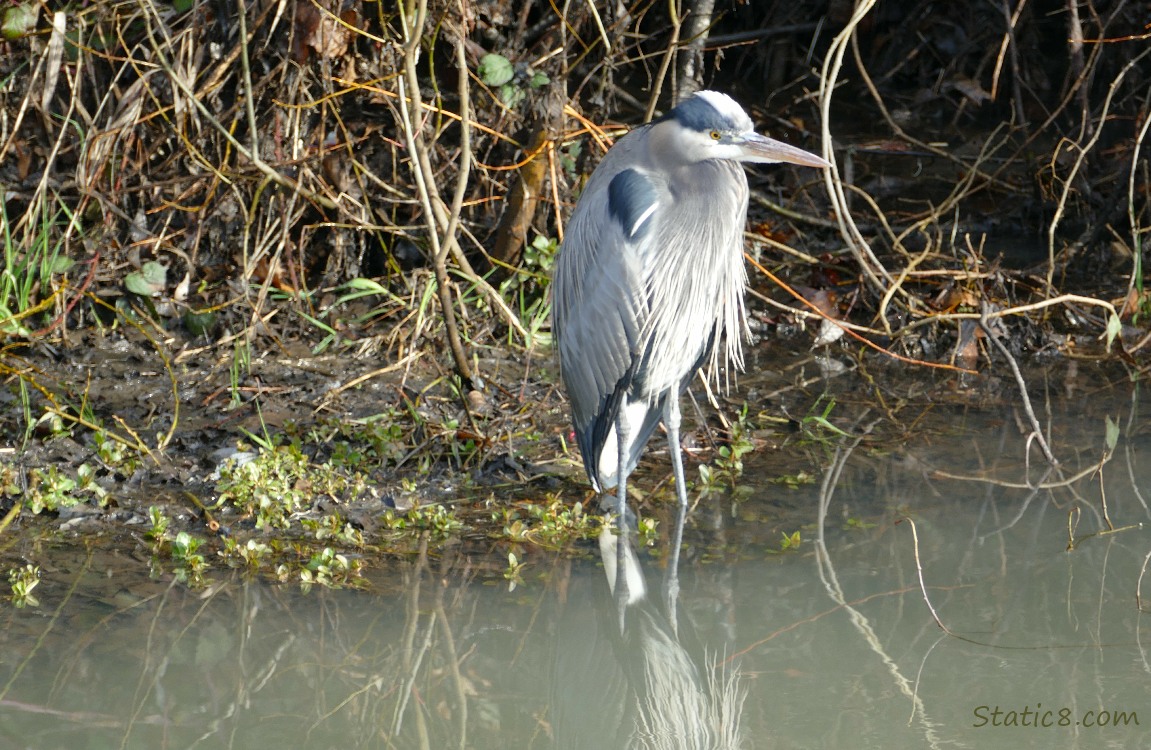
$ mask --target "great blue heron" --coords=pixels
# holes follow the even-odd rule
[[[714,370],[721,363],[742,367],[741,341],[747,327],[744,300],[746,277],[742,255],[749,192],[745,172],[737,162],[786,162],[815,167],[831,166],[821,157],[755,133],[750,117],[731,97],[714,91],[702,91],[677,105],[665,116],[622,137],[602,159],[583,190],[569,222],[552,281],[554,334],[576,435],[588,477],[597,492],[617,487],[617,512],[626,513],[626,480],[660,421],[666,427],[681,517],[688,504],[679,436],[681,393],[705,362]]]

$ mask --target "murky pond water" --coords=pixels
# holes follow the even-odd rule
[[[868,450],[847,439],[812,447],[817,481],[793,489],[766,483],[736,505],[724,494],[703,499],[693,514],[684,553],[676,627],[658,606],[665,555],[658,546],[639,553],[651,597],[627,612],[623,636],[596,548],[580,559],[528,550],[522,583],[512,591],[490,562],[452,547],[375,574],[371,592],[313,590],[226,581],[200,592],[163,580],[124,588],[122,577],[147,570],[147,561],[98,558],[71,547],[50,555],[39,608],[4,608],[0,661],[0,747],[25,748],[693,747],[730,742],[758,748],[960,747],[985,748],[1151,747],[1151,581],[1142,575],[1151,547],[1151,441],[1142,427],[1148,416],[1135,395],[1094,395],[1038,408],[1063,468],[1044,477],[1040,453],[1021,432],[1017,408],[951,408],[948,431],[933,430],[899,450]],[[770,475],[763,456],[747,465],[748,478]],[[797,531],[801,544],[781,553],[781,535]],[[1108,445],[1108,416],[1119,434],[1113,449]]]

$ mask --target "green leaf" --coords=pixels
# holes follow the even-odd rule
[[[1120,426],[1118,422],[1112,420],[1109,415],[1105,417],[1106,424],[1105,429],[1105,445],[1108,453],[1113,452],[1117,444],[1120,434]]]
[[[508,108],[513,108],[523,101],[526,96],[524,90],[517,86],[511,84],[507,84],[499,87],[499,97]]]
[[[49,271],[50,274],[59,274],[64,273],[71,269],[75,264],[75,261],[71,258],[61,255],[55,257],[52,262]]]
[[[387,294],[388,290],[377,282],[371,279],[361,277],[357,277],[347,282],[347,286],[352,289],[356,290],[373,292],[379,294]]]
[[[166,287],[167,267],[155,261],[149,261],[143,264],[141,270],[130,273],[125,279],[125,287],[131,292],[146,297],[157,296]]]
[[[199,311],[188,309],[183,313],[183,323],[187,331],[194,336],[206,336],[210,334],[216,323],[216,314],[213,310]]]
[[[480,60],[477,72],[482,82],[486,85],[496,87],[506,85],[514,76],[514,69],[510,61],[504,56],[490,52]]]
[[[1122,326],[1118,316],[1112,313],[1109,317],[1106,330],[1106,346],[1109,351],[1111,345],[1121,332]]]
[[[0,32],[7,40],[15,40],[34,33],[38,17],[38,6],[34,2],[8,8],[3,15],[3,20],[0,24]]]
[[[550,78],[545,73],[539,72],[534,72],[528,84],[533,88],[539,88],[550,83]]]

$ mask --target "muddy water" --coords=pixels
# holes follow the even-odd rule
[[[700,502],[688,531],[675,623],[658,606],[665,554],[658,546],[638,554],[651,598],[628,610],[623,638],[596,546],[575,557],[524,549],[523,581],[512,590],[501,574],[507,550],[445,549],[374,572],[370,592],[328,591],[227,580],[197,592],[163,579],[147,580],[147,560],[101,556],[73,546],[37,551],[47,576],[37,608],[4,608],[0,652],[0,747],[69,748],[382,748],[693,747],[740,741],[743,747],[801,748],[918,747],[1024,748],[1151,747],[1151,579],[1140,580],[1151,546],[1151,449],[1139,394],[1112,392],[1036,405],[1062,466],[1046,475],[1039,452],[1019,429],[1020,409],[1005,406],[937,409],[935,427],[896,450],[840,437],[808,446],[816,480],[793,489],[765,481],[778,475],[769,450],[746,464],[749,498],[715,495]],[[780,553],[782,533],[801,532],[799,546]],[[1108,446],[1108,416],[1118,439]]]

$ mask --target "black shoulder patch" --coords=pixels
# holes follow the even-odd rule
[[[610,216],[618,222],[628,239],[636,239],[643,236],[651,227],[650,220],[658,207],[658,196],[655,188],[649,179],[634,169],[627,169],[616,175],[608,186],[608,207]]]

